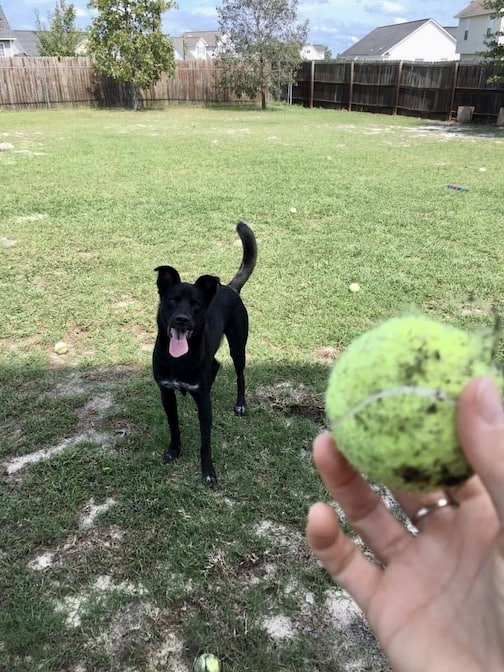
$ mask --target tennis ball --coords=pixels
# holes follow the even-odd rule
[[[194,672],[221,672],[221,667],[219,659],[213,654],[209,653],[202,653],[196,660],[193,668]]]
[[[447,324],[442,324],[424,316],[408,316],[391,319],[365,333],[353,341],[336,363],[330,375],[326,395],[326,409],[331,431],[340,450],[359,471],[393,489],[422,492],[457,484],[472,475],[471,469],[459,445],[456,430],[456,408],[459,395],[468,381],[477,376],[491,376],[502,391],[504,387],[504,374],[493,361],[495,333],[469,333]]]
[[[62,341],[58,341],[54,346],[54,352],[59,355],[63,355],[68,353],[69,351],[68,345],[64,342]]]

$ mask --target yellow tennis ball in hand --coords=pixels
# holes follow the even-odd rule
[[[399,490],[423,492],[457,484],[471,475],[472,471],[460,447],[456,431],[456,407],[461,391],[473,377],[491,376],[502,391],[504,387],[504,374],[493,360],[495,344],[495,333],[469,333],[450,325],[437,322],[425,316],[408,316],[391,319],[365,333],[352,342],[334,366],[329,379],[326,395],[326,409],[331,431],[339,448],[351,464],[373,480]]]
[[[202,653],[196,660],[193,668],[194,672],[221,672],[221,667],[219,659],[214,654],[208,653]]]

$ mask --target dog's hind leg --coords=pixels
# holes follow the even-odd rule
[[[171,437],[169,446],[163,457],[163,461],[166,463],[170,463],[175,461],[179,457],[181,449],[181,441],[178,415],[177,402],[175,392],[171,389],[161,388],[161,394],[162,404],[166,414],[170,430]]]
[[[212,362],[211,377],[210,387],[212,386],[216,376],[220,368],[220,363],[214,358]]]
[[[237,388],[237,397],[234,409],[235,414],[239,416],[246,416],[245,385],[244,371],[245,367],[245,349],[244,345],[237,348],[230,348],[230,354],[234,364],[236,374]]]

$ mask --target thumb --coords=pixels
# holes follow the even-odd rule
[[[489,493],[498,515],[501,525],[504,525],[504,410],[500,394],[493,379],[488,377],[474,379],[464,388],[459,399],[457,417],[457,433],[463,449],[474,470],[478,475]]]

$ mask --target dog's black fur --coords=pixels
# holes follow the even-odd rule
[[[244,416],[246,412],[244,373],[246,344],[248,336],[248,314],[239,294],[241,289],[254,270],[257,254],[256,238],[246,223],[238,222],[236,229],[242,242],[243,249],[241,266],[227,286],[221,285],[218,276],[203,275],[193,284],[182,282],[178,271],[170,266],[160,266],[155,269],[158,273],[157,284],[160,300],[157,316],[158,332],[153,354],[153,375],[160,389],[162,402],[167,418],[171,435],[170,444],[163,458],[166,463],[174,462],[180,455],[181,445],[176,396],[176,391],[189,392],[196,402],[199,418],[201,438],[201,468],[204,481],[208,484],[216,484],[217,476],[212,462],[211,449],[212,410],[210,392],[220,365],[215,358],[223,336],[226,335],[237,378],[237,398],[234,410],[237,415]]]

